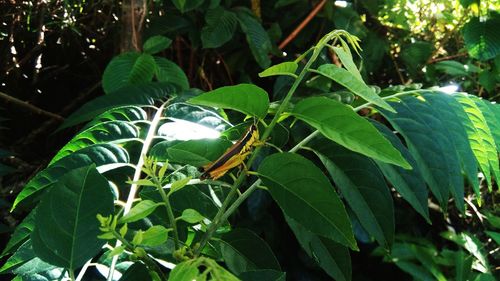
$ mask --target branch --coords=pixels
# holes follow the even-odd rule
[[[6,104],[12,104],[16,106],[35,113],[39,115],[42,115],[58,121],[64,121],[64,118],[61,116],[48,111],[44,110],[26,102],[18,99],[14,97],[8,95],[4,93],[0,92],[0,99],[4,100]]]
[[[278,48],[281,50],[285,48],[302,30],[319,12],[325,4],[326,4],[327,0],[322,0],[321,2],[316,5],[316,6],[302,22],[297,27],[283,42],[279,44]]]
[[[443,61],[460,57],[465,56],[469,55],[468,54],[467,52],[462,52],[464,53],[460,53],[453,55],[437,58],[431,59],[426,63],[429,64],[435,63],[438,62]]]

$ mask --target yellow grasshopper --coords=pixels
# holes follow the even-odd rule
[[[259,140],[259,136],[258,127],[254,124],[252,124],[243,135],[240,139],[229,148],[215,161],[203,166],[203,172],[199,179],[203,180],[209,178],[215,180],[223,176],[227,172],[231,169],[238,166],[243,165],[246,158],[252,151],[253,147],[261,145],[264,143]]]

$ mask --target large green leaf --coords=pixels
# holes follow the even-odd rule
[[[179,66],[173,62],[165,58],[161,57],[154,57],[155,63],[156,65],[155,70],[155,74],[157,81],[162,82],[171,83],[178,86],[181,90],[185,90],[189,89],[189,82],[187,77],[183,70]]]
[[[475,190],[479,190],[479,183],[477,175],[478,169],[477,163],[472,150],[465,127],[459,115],[460,114],[465,114],[461,107],[456,100],[449,95],[441,93],[429,93],[422,96],[429,102],[428,104],[433,108],[435,113],[440,119],[448,130],[452,141],[460,159],[462,169],[468,180],[472,185]]]
[[[138,127],[131,122],[114,120],[116,121],[109,121],[103,122],[86,129],[78,134],[62,148],[58,152],[51,161],[49,165],[53,164],[62,158],[90,145],[109,143],[121,143],[138,139],[140,131]]]
[[[389,104],[376,94],[374,89],[369,87],[361,80],[356,76],[350,72],[333,64],[322,64],[316,72],[338,83],[346,88],[355,94],[368,101],[372,103],[390,111],[394,111]]]
[[[112,93],[117,94],[121,93],[115,92],[126,85],[135,84],[140,84],[150,82],[154,76],[155,66],[154,58],[148,54],[142,54],[134,52],[128,52],[119,55],[113,58],[104,71],[102,82],[103,90],[108,94]]]
[[[265,90],[252,84],[240,84],[233,86],[226,86],[202,94],[196,97],[189,99],[188,102],[194,104],[235,110],[246,114],[260,118],[264,118],[266,116],[269,105],[269,98]]]
[[[92,165],[73,170],[62,176],[49,192],[45,194],[38,206],[35,218],[35,228],[32,233],[33,248],[37,256],[51,264],[74,270],[81,266],[89,259],[95,256],[106,242],[97,238],[100,232],[96,214],[106,216],[113,213],[113,195],[106,179]]]
[[[279,153],[267,157],[261,164],[258,170],[261,179],[268,188],[273,198],[278,204],[285,214],[303,226],[309,231],[336,241],[353,249],[357,249],[349,219],[342,203],[328,180],[318,167],[308,160],[296,154],[290,153]]]
[[[238,275],[249,270],[264,269],[268,269],[281,270],[280,266],[270,247],[267,244],[267,243],[254,233],[245,229],[236,229],[223,235],[220,244],[220,250],[225,263],[232,272]]]
[[[465,125],[471,147],[488,184],[489,190],[492,191],[491,176],[491,169],[497,179],[500,178],[498,155],[493,137],[484,116],[476,104],[468,95],[462,94],[455,94],[453,96],[461,105],[466,114],[467,119],[461,118]]]
[[[392,146],[390,142],[381,135],[374,126],[365,119],[356,114],[351,108],[337,101],[323,97],[314,97],[305,99],[298,103],[293,110],[292,114],[320,131],[323,135],[332,140],[349,149],[381,161],[387,163],[395,164],[404,168],[411,168],[399,151]]]
[[[341,281],[347,281],[351,280],[351,262],[349,252],[347,248],[328,239],[320,237],[309,231],[292,219],[286,216],[286,221],[294,233],[300,245],[311,258],[330,276],[336,280]]]
[[[12,209],[15,209],[21,202],[26,201],[30,202],[45,189],[51,186],[70,170],[89,165],[93,163],[98,167],[111,166],[123,166],[129,164],[129,154],[125,149],[117,145],[111,144],[103,144],[99,145],[92,145],[84,148],[59,160],[39,173],[29,181],[16,198],[13,205]]]
[[[450,190],[461,189],[463,194],[463,182],[458,157],[450,138],[448,131],[432,108],[425,101],[412,97],[406,97],[398,102],[391,102],[391,105],[399,112],[396,114],[383,110],[381,111],[393,126],[404,138],[409,149],[432,192],[443,209],[446,209],[449,194]],[[463,204],[463,196],[456,202]]]
[[[440,169],[446,173],[447,181],[443,183],[448,185],[448,191],[452,194],[455,200],[455,204],[462,213],[465,212],[464,199],[464,184],[458,152],[459,143],[462,142],[466,146],[468,145],[464,134],[460,134],[460,131],[452,132],[453,129],[460,129],[460,123],[455,124],[453,112],[447,113],[441,111],[445,108],[433,107],[427,102],[421,98],[411,97],[404,97],[399,105],[405,104],[405,109],[409,109],[408,113],[413,114],[414,121],[420,122],[426,125],[428,136],[432,138],[441,148],[445,161],[440,164],[444,164]],[[409,127],[404,129],[411,130]]]
[[[152,105],[157,100],[176,93],[178,90],[175,85],[166,83],[150,83],[145,85],[135,86],[129,86],[119,89],[120,93],[101,96],[87,103],[82,106],[68,117],[58,130],[64,129],[89,120],[108,110],[121,106],[128,105],[133,105],[137,106],[146,105]]]
[[[394,239],[394,214],[392,198],[389,189],[386,184],[382,175],[375,164],[372,160],[359,154],[355,153],[325,139],[314,142],[311,146],[322,162],[351,208],[354,212],[364,229],[377,240],[380,245],[389,249]]]
[[[272,49],[272,45],[269,37],[267,33],[249,9],[245,8],[236,8],[235,11],[241,28],[245,35],[251,51],[255,59],[261,68],[266,68],[270,66],[271,62],[270,58],[268,56]]]
[[[215,160],[225,152],[232,144],[230,141],[223,139],[201,139],[199,140],[190,140],[183,142],[173,144],[168,141],[164,141],[157,144],[152,148],[149,155],[160,161],[167,160],[171,162],[193,165],[193,166],[200,167],[209,163]]]
[[[221,46],[227,42],[232,38],[237,26],[237,19],[236,14],[232,12],[227,10],[220,6],[217,6],[216,8],[208,10],[205,15],[206,24],[201,31],[201,37],[202,43],[204,48],[216,48]]]
[[[500,24],[500,16],[495,16],[484,21],[482,21],[477,17],[472,18],[463,26],[463,35],[466,47],[470,55],[474,58],[484,61],[496,57],[500,52],[500,36],[497,29]]]
[[[373,120],[370,120],[381,133],[401,152],[404,157],[412,166],[412,170],[406,170],[394,165],[384,163],[376,160],[378,166],[384,175],[393,186],[408,203],[430,223],[428,204],[428,191],[421,173],[415,160],[406,147],[401,142],[399,138],[390,130],[385,126]]]

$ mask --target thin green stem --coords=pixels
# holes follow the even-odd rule
[[[159,183],[158,188],[159,192],[165,204],[167,211],[167,215],[173,230],[174,242],[174,246],[177,251],[180,247],[177,225],[169,199],[169,197],[165,192],[161,185]]]

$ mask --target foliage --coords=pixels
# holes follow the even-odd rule
[[[23,2],[1,6],[0,47],[2,54],[0,79],[6,92],[67,117],[52,140],[79,130],[64,147],[51,143],[58,151],[44,170],[37,171],[18,193],[11,210],[29,213],[14,231],[2,254],[5,261],[0,273],[16,275],[16,280],[96,279],[145,280],[278,280],[306,278],[313,280],[357,280],[365,269],[383,259],[417,280],[498,280],[499,217],[495,202],[498,197],[500,135],[498,95],[500,66],[497,3],[490,1],[409,1],[405,0],[347,1],[344,8],[339,1],[284,0],[276,1],[226,1],[176,0],[150,2],[137,49],[114,56],[122,6],[116,1],[55,1]],[[227,150],[252,123],[259,127],[263,147]],[[239,166],[219,179],[199,179],[203,169],[218,158],[225,165]],[[72,93],[101,81],[104,94],[79,107],[67,110],[64,101],[79,103],[90,98]],[[44,141],[14,148],[13,161],[42,151]],[[9,135],[25,128],[22,114],[8,115]],[[318,2],[325,5],[305,27],[301,21]],[[450,83],[469,94],[439,88]],[[16,137],[1,136],[1,142],[16,143]],[[4,176],[1,184],[8,184],[17,174]],[[377,257],[366,260],[374,246]],[[298,25],[305,28],[299,33],[293,32]],[[8,169],[0,165],[0,176]],[[293,40],[285,44],[288,33]]]
[[[15,201],[13,209],[30,207],[32,211],[14,233],[2,255],[11,255],[0,271],[15,274],[23,280],[34,274],[46,276],[55,272],[73,279],[86,273],[91,261],[104,265],[104,259],[112,260],[103,277],[167,280],[284,280],[285,274],[271,245],[256,232],[241,226],[231,218],[258,189],[267,192],[280,208],[290,229],[277,235],[294,235],[309,258],[335,280],[352,280],[349,249],[358,251],[363,240],[357,227],[380,246],[379,254],[417,278],[435,278],[444,280],[448,274],[443,268],[457,261],[455,279],[474,275],[482,278],[493,271],[479,241],[465,232],[444,235],[468,251],[439,250],[426,242],[406,242],[397,237],[393,194],[403,197],[426,221],[430,222],[427,185],[443,213],[454,212],[465,214],[464,195],[474,196],[474,202],[479,205],[493,190],[493,184],[499,176],[498,157],[500,106],[465,94],[448,95],[431,89],[385,88],[378,94],[362,80],[350,50],[359,51],[358,38],[344,31],[336,30],[327,34],[307,53],[295,61],[268,68],[261,76],[283,75],[295,78],[286,96],[272,110],[266,91],[250,83],[223,87],[204,93],[182,91],[183,74],[169,75],[172,84],[151,81],[155,70],[154,58],[138,61],[169,42],[157,38],[146,45],[145,52],[124,54],[111,61],[102,78],[116,89],[82,107],[63,127],[93,119],[75,137],[58,152],[48,166],[28,182]],[[269,141],[270,148],[256,147],[239,173],[234,171],[218,180],[199,180],[200,168],[213,161],[231,145],[233,130],[245,126],[244,116],[261,123],[261,140]],[[341,58],[343,67],[322,63],[321,56],[330,49]],[[164,90],[141,100],[129,99],[149,87]],[[350,105],[337,100],[339,87],[355,95]],[[307,80],[316,80],[314,96],[299,93]],[[386,119],[386,124],[355,114],[362,110]],[[478,184],[477,174],[480,167],[490,189]],[[278,145],[275,141],[280,134],[290,138]],[[180,8],[186,11],[194,7],[179,1]],[[487,234],[498,240],[497,232],[491,231]],[[104,107],[102,100],[107,97],[113,97]],[[387,126],[393,127],[406,145]],[[129,263],[125,266],[117,267],[117,261]],[[454,200],[457,210],[447,203]],[[462,173],[470,184],[463,184]],[[473,185],[475,195],[467,189]],[[444,104],[448,112],[441,113]]]

